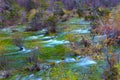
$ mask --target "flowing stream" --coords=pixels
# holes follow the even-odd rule
[[[61,40],[57,40],[57,38],[59,38],[62,34],[57,35],[59,36],[44,36],[45,30],[43,30],[37,33],[39,34],[36,35],[28,36],[23,40],[27,41],[38,40],[39,42],[39,44],[43,44],[44,47],[50,47],[54,48],[57,45],[61,45],[70,44],[70,41],[64,40],[65,39]],[[76,65],[77,67],[81,66],[83,67],[93,65],[98,63],[91,58],[92,57],[86,56],[87,57],[75,56],[77,57],[72,58],[74,57],[66,57],[66,58],[62,60],[50,59],[47,60],[48,63],[53,62],[56,64],[58,64],[62,62],[65,63],[73,63],[75,64],[70,65],[75,67]],[[64,32],[63,35],[66,35],[66,33],[69,34],[75,34],[73,35],[80,34],[89,34],[90,32],[88,26],[89,28],[90,22],[85,21],[82,19],[78,19],[80,20],[74,21],[74,20],[69,22],[68,24],[73,25],[81,25],[85,27],[79,27],[78,29],[72,30],[68,32]],[[42,78],[37,76],[34,74],[30,74],[26,76],[22,76],[18,74],[15,75],[16,79],[14,80],[42,80]],[[7,53],[7,56],[16,55],[21,55],[25,56],[23,55],[28,54],[34,50],[34,49],[27,49],[24,47],[23,46],[23,50],[14,52]],[[6,29],[2,29],[1,31],[6,34],[13,34],[12,31],[12,29],[8,28],[4,28]],[[20,28],[19,28],[15,29],[20,32],[25,30]],[[4,74],[2,71],[0,77],[1,79]],[[38,48],[34,48],[36,49]]]

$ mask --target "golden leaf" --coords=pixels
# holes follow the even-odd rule
[[[28,15],[28,19],[30,20],[34,17],[37,12],[37,10],[35,9],[31,9]]]

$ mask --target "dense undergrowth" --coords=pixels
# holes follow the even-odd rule
[[[0,79],[3,80],[119,80],[120,78],[120,59],[119,61],[120,55],[120,28],[119,24],[120,18],[120,5],[115,2],[108,5],[108,2],[100,2],[100,4],[96,1],[90,4],[90,2],[85,0],[85,2],[81,0],[71,0],[71,2],[68,0],[59,1],[61,0],[52,1],[54,0],[15,0],[1,0],[0,11],[0,69]]]

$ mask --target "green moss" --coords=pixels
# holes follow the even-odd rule
[[[49,76],[50,80],[78,80],[78,74],[73,72],[73,71],[69,69],[65,66],[67,64],[62,63],[61,62],[58,66],[54,67],[49,70],[49,74],[48,72],[46,72],[46,76],[49,75],[48,78]],[[43,77],[44,80],[47,78]]]
[[[41,54],[41,58],[48,59],[61,59],[61,57],[63,57],[66,53],[67,52],[64,46],[62,45],[58,45],[53,48],[49,47],[45,47],[40,49]]]

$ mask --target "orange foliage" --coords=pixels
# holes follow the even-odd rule
[[[118,30],[120,31],[120,5],[119,5],[114,9],[112,11],[112,17],[114,22],[113,23],[114,27]]]
[[[104,16],[100,18],[99,24],[100,24],[98,27],[98,28],[97,32],[101,33],[102,32],[106,32],[106,34],[110,34],[111,32],[116,31],[117,32],[118,31],[119,33],[120,29],[120,5],[116,6],[118,7],[113,8],[113,9],[109,14]]]

